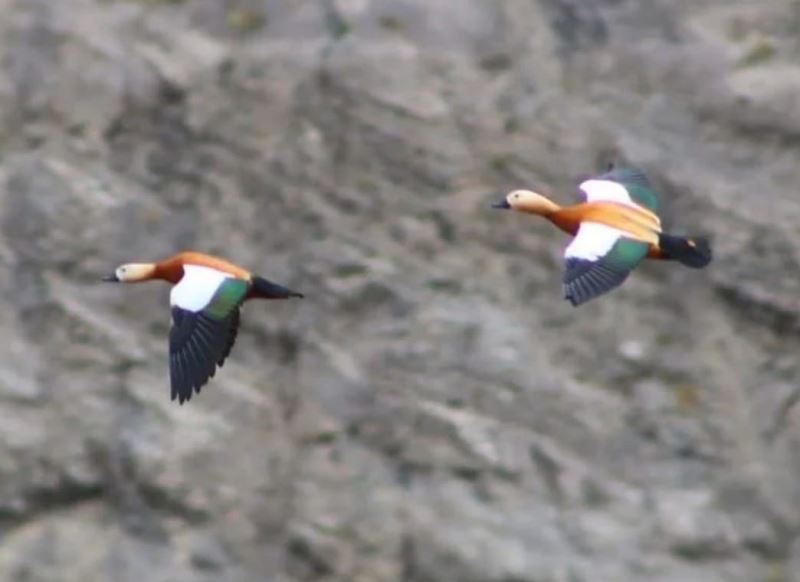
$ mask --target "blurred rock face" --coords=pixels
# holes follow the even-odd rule
[[[780,582],[800,579],[798,380],[798,166],[798,8],[792,0],[623,3],[617,0],[334,0],[328,1],[0,0],[0,579],[24,581],[561,581]],[[519,185],[545,189],[563,204],[576,199],[575,180],[613,161],[644,167],[660,190],[667,220],[676,232],[713,235],[717,261],[703,273],[664,264],[645,264],[618,291],[576,310],[560,299],[562,234],[540,220],[487,209],[497,195]],[[168,402],[166,286],[103,286],[97,278],[123,261],[160,259],[186,247],[219,254],[306,293],[304,302],[248,304],[236,349],[220,374],[187,407]]]

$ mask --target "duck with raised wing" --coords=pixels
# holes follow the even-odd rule
[[[215,373],[217,366],[221,367],[231,351],[238,333],[241,305],[248,299],[288,299],[294,297],[303,298],[302,294],[267,280],[223,259],[198,252],[183,252],[156,263],[125,263],[102,280],[110,282],[134,283],[152,280],[162,280],[173,284],[170,295],[172,322],[169,339],[171,399],[178,399],[180,404],[191,399],[193,392],[198,392]]]
[[[692,268],[703,268],[712,260],[712,251],[708,238],[677,236],[663,232],[658,211],[659,201],[644,173],[635,169],[612,169],[601,175],[584,181],[578,186],[587,199],[584,203],[562,207],[541,194],[528,190],[514,190],[493,206],[541,216],[575,237],[565,250],[565,271],[563,281],[564,298],[575,307],[621,285],[633,269],[645,258],[673,260]]]

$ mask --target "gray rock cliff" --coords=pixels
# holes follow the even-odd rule
[[[0,0],[0,581],[171,581],[656,582],[787,582],[800,580],[800,318],[800,32],[800,6],[795,0],[328,0]],[[678,232],[713,235],[716,261],[704,272],[648,262],[617,291],[575,310],[560,298],[561,254],[567,238],[542,220],[488,210],[496,195],[518,186],[541,188],[563,204],[576,200],[575,181],[612,161],[645,168],[661,193],[666,221]],[[248,304],[234,354],[200,396],[181,408],[168,400],[166,285],[106,286],[97,279],[122,261],[160,259],[186,247],[222,255],[307,294],[302,302]]]

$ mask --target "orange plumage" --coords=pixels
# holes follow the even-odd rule
[[[579,186],[586,197],[585,203],[562,207],[539,193],[529,190],[514,190],[492,206],[541,216],[574,237],[564,252],[565,266],[563,282],[564,298],[577,306],[622,284],[633,269],[645,258],[676,261],[691,268],[704,268],[712,259],[711,245],[706,238],[678,236],[663,232],[660,219],[656,213],[659,205],[657,197],[644,174],[636,169],[611,169],[603,175],[583,181]]]
[[[171,398],[182,404],[192,398],[225,362],[236,340],[240,319],[240,307],[249,299],[287,299],[304,295],[252,273],[222,258],[187,250],[155,263],[129,263],[121,265],[103,280],[110,282],[134,283],[152,280],[165,280],[173,285],[169,296],[173,323],[169,337]]]

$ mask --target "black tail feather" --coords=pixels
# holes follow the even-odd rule
[[[668,259],[676,260],[690,268],[702,268],[706,266],[711,262],[713,256],[710,241],[707,237],[684,237],[665,234],[664,232],[659,235],[659,246],[665,258]]]
[[[252,296],[267,299],[286,299],[294,297],[303,298],[304,296],[302,293],[296,292],[280,285],[272,282],[262,277],[253,275],[252,279],[253,285],[253,291]]]

